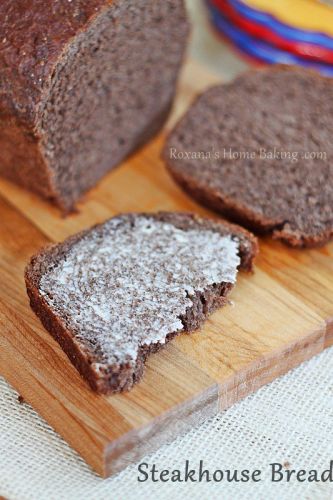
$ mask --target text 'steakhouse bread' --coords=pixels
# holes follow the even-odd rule
[[[168,114],[174,93],[177,75],[183,57],[188,31],[188,24],[183,0],[23,0],[1,0],[0,5],[0,174],[38,193],[66,210],[70,210],[80,195],[92,186],[109,170],[158,131]]]
[[[251,71],[244,74],[231,83],[214,87],[201,95],[169,136],[164,154],[170,173],[183,188],[197,200],[249,228],[260,233],[268,233],[292,246],[303,247],[319,245],[328,241],[333,234],[333,81],[306,70],[276,66],[278,67]]]
[[[226,302],[226,297],[235,282],[238,268],[250,271],[257,251],[257,240],[249,233],[241,228],[226,223],[200,219],[189,214],[173,213],[133,214],[121,215],[71,238],[60,244],[50,246],[33,257],[26,270],[26,283],[31,306],[46,328],[60,344],[78,370],[95,391],[103,393],[116,392],[128,389],[140,379],[147,355],[158,350],[173,337],[183,331],[189,332],[198,328],[207,315]]]

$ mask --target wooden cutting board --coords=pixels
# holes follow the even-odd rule
[[[206,418],[229,406],[319,352],[333,343],[333,244],[318,250],[305,251],[291,250],[268,239],[260,241],[261,252],[253,277],[241,274],[232,296],[233,304],[215,313],[198,333],[180,336],[160,352],[150,357],[143,380],[130,393],[108,397],[95,395],[81,378],[57,344],[43,328],[29,308],[23,278],[23,270],[31,255],[47,242],[62,240],[69,235],[122,211],[192,210],[204,215],[209,213],[190,200],[170,179],[159,157],[165,135],[164,131],[160,136],[104,179],[97,188],[91,191],[79,207],[79,213],[63,219],[56,210],[32,195],[4,181],[0,180],[0,372],[8,381],[85,459],[96,472],[105,477],[115,473]],[[195,93],[217,80],[192,63],[185,67],[171,123],[182,113]]]

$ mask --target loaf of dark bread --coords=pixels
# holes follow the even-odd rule
[[[170,173],[186,192],[205,205],[258,233],[268,233],[290,245],[298,247],[308,247],[324,244],[333,236],[333,81],[304,69],[277,66],[245,73],[229,84],[216,86],[201,95],[169,136],[164,153],[164,157]]]
[[[226,297],[235,282],[238,268],[248,271],[252,270],[253,260],[257,252],[257,242],[253,236],[242,228],[226,223],[200,219],[190,214],[172,213],[134,214],[121,215],[91,229],[68,239],[63,243],[49,246],[31,259],[25,274],[26,284],[31,306],[46,328],[59,343],[77,369],[95,391],[102,393],[116,392],[130,389],[142,376],[145,360],[149,354],[158,350],[172,338],[183,331],[190,332],[198,328],[209,313],[226,303]]]
[[[183,57],[188,31],[188,24],[183,0],[23,0],[19,1],[1,0],[0,8],[0,174],[48,199],[66,211],[72,209],[77,199],[107,172],[158,131],[166,118],[172,102],[178,71]]]

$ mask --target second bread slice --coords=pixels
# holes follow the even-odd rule
[[[216,86],[203,93],[196,101],[169,136],[164,153],[169,172],[185,191],[200,202],[221,213],[231,220],[259,233],[267,233],[289,245],[299,247],[310,247],[324,244],[333,237],[333,166],[332,162],[333,106],[333,81],[305,69],[276,66],[244,73],[230,83]]]

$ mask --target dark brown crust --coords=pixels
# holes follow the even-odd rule
[[[92,363],[99,361],[89,346],[83,347],[76,342],[73,334],[52,310],[39,292],[39,284],[44,272],[61,257],[84,236],[92,230],[88,230],[71,237],[63,243],[51,245],[43,249],[32,258],[25,271],[25,280],[31,307],[39,318],[44,326],[52,335],[62,348],[81,375],[89,384],[94,391],[101,393],[112,393],[130,389],[142,376],[146,359],[148,355],[159,350],[164,344],[158,344],[147,346],[142,346],[139,352],[134,373],[131,366],[121,365],[108,367],[103,373],[98,373],[92,369]],[[258,245],[255,237],[243,229],[228,223],[199,218],[191,214],[162,212],[157,214],[142,214],[158,220],[169,222],[182,229],[198,228],[215,230],[222,234],[231,234],[239,239],[240,245],[241,269],[248,271],[253,270],[253,261],[258,251]],[[222,283],[210,287],[202,293],[197,292],[193,303],[193,307],[188,309],[185,316],[181,318],[185,332],[191,332],[198,328],[209,314],[226,303],[226,296],[233,286],[228,283]],[[167,343],[180,332],[169,334],[166,339]],[[131,218],[136,214],[129,214]],[[99,225],[93,229],[98,229]]]
[[[1,45],[0,50],[0,67],[5,70],[0,81],[1,90],[0,97],[0,113],[13,119],[34,125],[36,117],[36,106],[43,97],[44,92],[47,92],[55,65],[68,45],[75,36],[86,28],[101,12],[112,4],[112,0],[96,0],[67,2],[67,0],[33,0],[22,0],[14,7],[12,0],[3,0],[0,4],[0,17],[1,21],[0,32]]]
[[[188,194],[202,205],[224,216],[237,224],[239,224],[259,235],[271,235],[274,239],[279,240],[289,246],[296,248],[313,248],[323,246],[333,238],[333,229],[325,231],[318,235],[313,236],[284,230],[284,226],[289,221],[278,221],[259,214],[250,208],[250,206],[246,206],[208,187],[195,181],[181,171],[170,159],[169,153],[173,135],[183,126],[187,116],[187,111],[184,116],[180,118],[174,129],[169,132],[162,154],[162,158],[170,174],[179,186]],[[273,66],[251,69],[239,76],[232,82],[224,85],[226,86],[231,85],[244,78],[248,74],[260,71],[272,72],[279,71],[290,71],[290,65],[277,64]],[[328,80],[328,77],[319,74],[314,70],[297,67],[293,67],[293,71],[300,74],[309,73],[319,81]],[[206,91],[195,97],[192,107],[198,102],[207,91]]]

